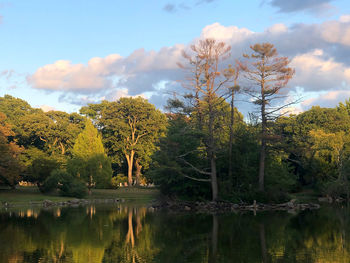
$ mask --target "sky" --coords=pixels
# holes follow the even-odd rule
[[[191,0],[134,0],[130,1],[106,0],[59,0],[0,1],[0,96],[7,94],[24,99],[34,107],[40,107],[45,110],[55,109],[70,112],[75,112],[88,103],[97,103],[104,99],[112,101],[124,96],[143,96],[160,108],[165,105],[167,99],[173,92],[181,89],[181,81],[184,77],[184,72],[176,64],[182,60],[181,52],[202,39],[213,38],[231,45],[231,55],[227,63],[240,59],[243,52],[249,52],[249,46],[256,43],[270,42],[274,44],[281,56],[288,56],[296,73],[288,86],[290,99],[301,96],[302,100],[290,110],[295,113],[307,110],[312,106],[333,107],[350,98],[350,0]],[[242,103],[243,113],[249,112],[249,107]]]

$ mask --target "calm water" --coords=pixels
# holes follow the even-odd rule
[[[143,207],[136,207],[125,205],[103,207],[97,206],[43,210],[35,209],[25,209],[13,211],[0,211],[0,262],[108,262],[162,262],[167,263],[202,262],[350,262],[350,209],[323,208],[317,211],[306,211],[298,214],[280,213],[260,213],[255,216],[250,213],[242,214],[212,215],[155,212]]]

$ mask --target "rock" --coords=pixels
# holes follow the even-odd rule
[[[43,202],[43,206],[46,207],[52,206],[56,204],[55,203],[49,200],[44,200]]]
[[[78,199],[74,199],[67,201],[71,204],[75,205],[80,204],[80,200]]]
[[[190,211],[191,209],[191,207],[187,206],[185,206],[184,209],[186,211]]]

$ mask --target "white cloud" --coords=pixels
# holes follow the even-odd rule
[[[324,23],[322,27],[321,28],[321,33],[324,40],[330,43],[336,43],[341,44],[346,46],[350,46],[350,24],[348,20],[348,22],[344,22],[344,18],[343,16],[343,21],[340,22],[336,21],[331,21]]]
[[[350,85],[350,68],[341,63],[335,61],[331,58],[327,58],[322,50],[318,49],[313,51],[305,54],[295,56],[290,65],[296,69],[296,75],[292,80],[291,85],[304,87],[303,88],[308,91],[320,91],[343,88],[344,86],[349,87]]]
[[[235,26],[230,26],[226,27],[218,23],[214,23],[205,27],[202,31],[200,39],[211,38],[215,38],[215,39],[223,41],[228,40],[232,43],[233,42],[241,42],[243,41],[253,34],[253,32],[245,28],[239,28]]]
[[[316,105],[323,107],[333,107],[338,106],[339,102],[343,102],[349,98],[350,96],[350,90],[336,90],[338,91],[333,91],[327,92],[318,96],[317,97],[308,99],[301,103],[301,106],[302,110],[307,110]]]
[[[112,82],[108,77],[112,75],[111,67],[120,59],[119,55],[114,54],[108,56],[105,58],[91,58],[87,66],[80,64],[73,64],[69,61],[65,60],[61,60],[57,61],[53,64],[46,65],[40,68],[32,75],[27,78],[27,81],[34,87],[38,89],[66,91],[74,90],[78,90],[82,92],[86,92],[105,88],[109,88],[112,86]]]
[[[163,48],[157,51],[140,49],[134,51],[128,56],[122,57],[116,53],[103,58],[97,57],[90,59],[87,64],[74,64],[66,60],[60,60],[42,67],[26,79],[33,88],[62,92],[61,100],[80,105],[89,102],[95,102],[102,98],[113,100],[125,96],[136,96],[141,94],[159,103],[165,103],[165,97],[171,90],[179,88],[179,80],[184,80],[184,73],[176,64],[183,59],[181,53],[183,49],[188,50],[190,45],[203,38],[215,38],[232,46],[232,56],[226,63],[234,63],[234,58],[241,58],[241,53],[248,52],[251,44],[262,42],[270,42],[274,44],[281,55],[289,57],[292,61],[291,66],[295,67],[296,73],[289,86],[293,89],[298,86],[303,88],[305,92],[316,91],[347,90],[350,86],[350,16],[346,15],[339,18],[339,21],[329,21],[324,23],[308,25],[301,24],[288,27],[283,24],[276,24],[261,32],[254,32],[247,29],[234,26],[226,26],[216,23],[206,26],[202,31],[200,35],[187,45],[179,44]],[[160,83],[167,83],[163,88],[159,89]]]
[[[286,33],[288,30],[287,26],[283,24],[276,24],[270,27],[266,30],[266,33],[277,34],[282,33]]]
[[[340,15],[339,21],[342,23],[349,23],[350,21],[350,15],[342,15],[341,17]]]
[[[53,107],[48,105],[41,105],[40,108],[41,109],[45,112],[54,111],[57,109]]]

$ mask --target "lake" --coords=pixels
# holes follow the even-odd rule
[[[155,211],[147,207],[124,204],[105,206],[91,206],[72,208],[54,208],[48,209],[32,208],[14,209],[10,211],[0,210],[0,262],[94,262],[159,262],[172,263],[191,262],[195,263],[214,262],[350,262],[350,209],[328,207],[312,211],[303,211],[294,214],[286,212],[260,212],[255,216],[251,213],[234,213],[219,215],[165,212]]]

